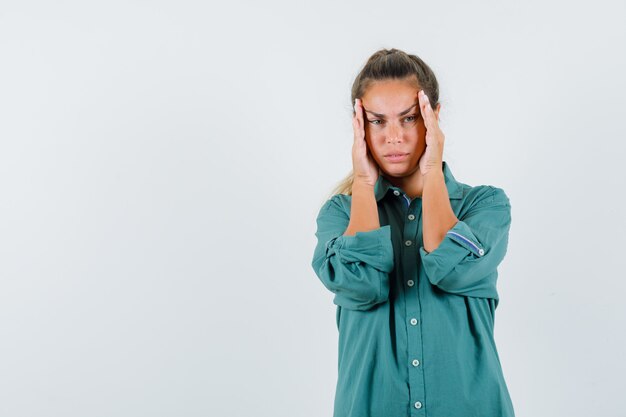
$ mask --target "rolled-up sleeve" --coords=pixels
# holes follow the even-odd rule
[[[429,253],[422,246],[419,250],[423,269],[430,282],[446,292],[463,295],[498,299],[496,284],[498,275],[497,268],[506,254],[511,220],[511,208],[509,199],[501,188],[489,186],[491,192],[486,193],[486,197],[478,199],[449,231],[436,249]]]
[[[338,196],[333,196],[320,210],[317,220],[317,242],[312,262],[312,267],[324,286],[335,294],[333,302],[339,306],[355,310],[368,310],[379,304],[387,301],[389,294],[389,273],[393,268],[393,251],[390,226],[386,225],[370,231],[358,232],[350,237],[343,235],[349,224],[349,215],[338,201]]]

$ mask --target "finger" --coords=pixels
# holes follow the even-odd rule
[[[424,120],[425,125],[428,130],[436,130],[438,127],[438,123],[435,115],[430,104],[430,102],[427,96],[423,90],[421,90],[419,97],[420,103],[420,107]]]
[[[423,90],[420,90],[418,97],[420,105],[420,110],[422,114],[423,120],[424,118],[424,123],[427,129],[428,130],[432,129],[432,121],[430,111],[429,113],[430,108],[430,104],[426,94]]]
[[[352,121],[353,126],[354,138],[355,142],[357,141],[361,130],[359,123],[358,112],[357,100],[355,98],[354,107],[354,113]]]
[[[364,124],[363,109],[362,104],[360,99],[355,99],[355,108],[357,119],[359,123],[358,125],[359,127],[359,134],[360,138],[364,140],[365,139]]]
[[[359,110],[359,114],[361,130],[361,136],[365,142],[365,119],[364,110],[361,99],[358,99]]]

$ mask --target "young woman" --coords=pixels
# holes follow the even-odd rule
[[[396,49],[382,50],[371,56],[354,82],[352,89],[354,141],[352,151],[353,170],[319,211],[312,267],[324,286],[333,292],[339,338],[338,376],[333,417],[512,417],[514,412],[494,340],[494,320],[499,298],[496,288],[497,268],[506,254],[511,220],[511,205],[503,189],[488,185],[471,186],[457,181],[443,158],[444,135],[438,123],[440,108],[438,83],[430,67],[419,58]]]

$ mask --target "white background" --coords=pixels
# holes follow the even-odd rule
[[[2,1],[0,14],[0,416],[331,416],[337,369],[337,332],[332,294],[323,287],[310,266],[315,242],[315,216],[332,187],[350,171],[352,140],[350,86],[366,59],[379,48],[398,48],[420,56],[434,69],[441,86],[441,126],[446,136],[444,157],[458,180],[471,185],[490,184],[504,188],[513,205],[509,250],[500,268],[496,340],[517,417],[625,417],[623,401],[626,312],[623,260],[626,246],[624,150],[626,9],[622,1],[426,2],[306,2],[70,1],[46,2]]]

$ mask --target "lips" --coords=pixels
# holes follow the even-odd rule
[[[398,152],[394,153],[390,153],[384,156],[388,161],[393,162],[400,162],[404,160],[408,155],[408,153],[403,153]]]

